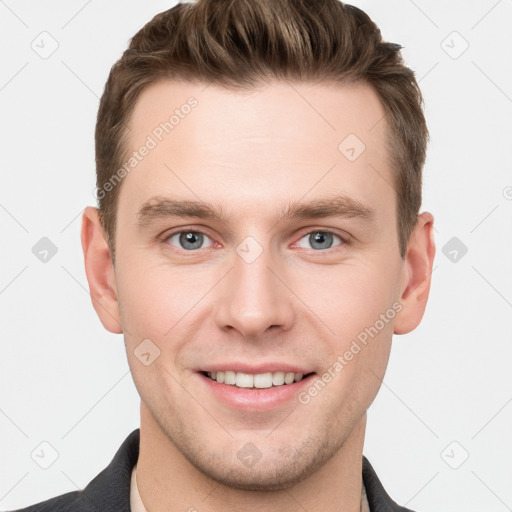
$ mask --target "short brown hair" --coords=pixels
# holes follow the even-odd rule
[[[400,256],[404,258],[409,237],[416,223],[421,202],[422,170],[425,161],[428,132],[422,109],[423,99],[412,70],[404,65],[398,44],[383,41],[380,31],[373,21],[361,10],[336,0],[198,0],[194,3],[182,3],[155,16],[131,40],[128,48],[111,69],[99,106],[95,136],[98,204],[100,218],[106,234],[113,262],[115,258],[116,207],[120,186],[105,187],[125,161],[126,127],[140,92],[149,84],[163,78],[187,80],[218,84],[232,90],[251,89],[271,78],[336,83],[362,81],[372,85],[382,102],[389,127],[388,139],[391,163],[395,171],[394,186],[397,197],[397,223]]]

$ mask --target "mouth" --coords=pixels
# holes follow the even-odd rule
[[[314,374],[314,372],[304,373],[280,371],[258,373],[254,374],[239,371],[229,370],[223,371],[205,371],[199,372],[204,376],[218,383],[245,389],[265,389],[286,386],[299,382]]]
[[[316,371],[311,371],[311,366],[297,365],[284,362],[272,361],[261,362],[257,364],[250,364],[246,362],[232,361],[233,362],[213,363],[206,367],[196,369],[195,373],[199,378],[201,389],[218,404],[233,410],[250,414],[258,414],[277,410],[282,407],[287,407],[296,400],[299,393],[313,382],[317,375]]]

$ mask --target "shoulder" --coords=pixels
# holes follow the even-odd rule
[[[65,512],[90,511],[95,510],[93,505],[86,502],[84,504],[84,496],[83,491],[73,491],[61,495],[21,509],[17,509],[11,512]]]
[[[362,467],[363,471],[363,478],[369,506],[371,512],[415,512],[410,509],[398,505],[389,495],[384,488],[377,475],[374,469],[367,458],[363,455],[363,463]]]

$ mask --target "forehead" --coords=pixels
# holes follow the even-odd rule
[[[193,130],[195,136],[211,143],[227,143],[226,135],[232,140],[237,133],[240,137],[268,135],[284,139],[288,136],[312,144],[318,143],[312,136],[332,138],[334,143],[349,130],[369,142],[379,137],[385,125],[383,108],[377,95],[371,86],[362,82],[343,84],[281,81],[277,80],[253,90],[234,91],[217,85],[193,82],[161,80],[147,86],[140,94],[129,122],[131,143],[142,134],[152,133],[159,125],[168,122],[174,113],[172,135],[175,140],[180,140],[182,134],[188,140]],[[186,123],[190,130],[176,129],[187,116],[191,119]],[[187,107],[191,103],[196,105],[191,108]]]
[[[169,194],[210,200],[214,197],[234,205],[243,191],[243,201],[255,200],[260,206],[282,199],[296,200],[307,193],[310,200],[317,193],[323,195],[336,189],[359,200],[378,200],[387,195],[392,198],[392,177],[388,161],[384,110],[377,95],[368,84],[356,83],[342,85],[276,81],[254,90],[237,92],[211,84],[164,80],[149,85],[142,91],[129,121],[129,134],[126,148],[127,160],[133,152],[138,152],[137,161],[126,177],[120,194],[130,206],[130,215],[152,196]],[[151,149],[139,152],[145,146]]]

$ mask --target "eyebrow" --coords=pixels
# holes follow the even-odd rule
[[[155,196],[144,202],[136,214],[137,224],[141,227],[146,227],[154,221],[174,217],[190,217],[213,220],[223,223],[227,223],[228,217],[220,204],[218,207],[201,201],[187,200],[166,196]],[[328,217],[357,218],[369,222],[374,221],[376,211],[357,200],[343,195],[331,196],[304,202],[295,201],[289,204],[282,210],[279,220],[302,219],[310,219]]]

